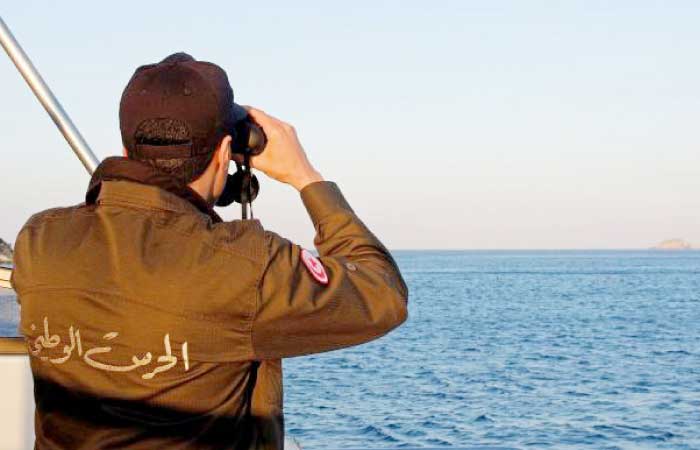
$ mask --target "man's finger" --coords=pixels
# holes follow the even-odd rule
[[[254,111],[260,113],[265,113],[261,109],[253,107],[254,106],[248,105],[239,105],[248,112]]]
[[[254,107],[250,106],[246,106],[246,109],[249,114],[254,117],[259,117],[263,116],[267,117],[267,114],[263,111]]]
[[[283,123],[275,117],[268,114],[261,110],[252,107],[248,110],[249,115],[254,119],[254,121],[264,128],[268,127],[278,126]]]

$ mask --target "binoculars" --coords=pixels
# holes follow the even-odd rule
[[[233,139],[231,150],[232,150],[232,159],[235,154],[246,156],[254,156],[262,153],[267,142],[266,136],[263,131],[250,117],[245,109],[234,103],[234,113],[235,123],[231,135]]]
[[[237,172],[228,175],[226,186],[222,194],[217,201],[216,206],[227,206],[234,202],[240,203],[243,207],[243,219],[247,219],[247,204],[250,208],[252,217],[252,202],[257,196],[259,192],[259,183],[256,177],[250,172],[250,157],[258,155],[264,151],[267,139],[262,128],[255,123],[244,108],[234,103],[233,108],[234,125],[230,132],[232,137],[231,152],[231,158],[236,164]]]

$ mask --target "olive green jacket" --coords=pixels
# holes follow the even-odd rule
[[[307,186],[300,195],[315,227],[319,262],[300,247],[262,227],[258,220],[218,222],[191,202],[157,186],[105,176],[92,203],[45,211],[32,217],[17,236],[13,282],[21,307],[20,331],[26,337],[35,383],[37,449],[282,449],[284,437],[281,358],[332,350],[367,342],[386,333],[406,320],[407,288],[390,254],[354,213],[334,183],[320,182]]]

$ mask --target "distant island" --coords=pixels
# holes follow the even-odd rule
[[[653,249],[660,250],[688,250],[692,249],[691,244],[686,241],[682,239],[677,238],[675,239],[671,239],[663,241],[657,245],[653,247]]]
[[[13,252],[12,248],[8,243],[1,239],[0,240],[0,263],[11,263],[13,259]]]

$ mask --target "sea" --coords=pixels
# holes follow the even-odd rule
[[[304,450],[413,448],[551,449],[700,449],[700,251],[396,251],[395,256],[410,289],[409,318],[400,328],[371,343],[333,352],[284,360],[285,415],[287,435],[299,442]],[[0,333],[13,330],[11,307],[1,305]]]

